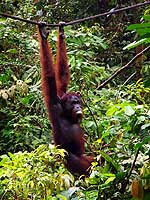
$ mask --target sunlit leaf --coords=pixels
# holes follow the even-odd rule
[[[105,182],[105,184],[109,184],[109,183],[114,181],[116,177],[115,178],[115,174],[114,177],[109,177]]]
[[[126,106],[125,109],[125,114],[129,116],[131,116],[135,114],[135,110],[130,106]]]
[[[142,131],[143,130],[149,127],[150,127],[150,123],[146,124],[145,124],[141,126]]]
[[[14,48],[12,49],[7,50],[8,53],[12,54],[16,54],[17,53],[17,49]]]
[[[129,50],[138,46],[141,44],[145,43],[146,41],[147,43],[147,38],[143,38],[145,39],[142,39],[136,42],[135,40],[133,43],[132,43],[123,48],[123,50],[129,49],[127,50]]]
[[[110,106],[112,107],[108,109],[106,113],[107,116],[113,116],[114,114],[118,109],[116,106]]]

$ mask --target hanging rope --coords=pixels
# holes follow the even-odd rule
[[[145,1],[147,2],[140,3],[126,7],[122,8],[107,12],[103,13],[88,17],[72,21],[68,22],[66,22],[65,21],[64,26],[67,26],[83,22],[95,19],[96,18],[109,15],[116,14],[120,12],[121,12],[132,9],[142,6],[145,6],[150,4],[150,1]],[[9,18],[16,20],[22,21],[28,23],[36,25],[40,25],[42,23],[46,26],[52,27],[56,27],[60,26],[59,22],[58,24],[49,24],[45,22],[40,22],[24,19],[17,16],[10,15],[5,13],[0,12],[0,15],[4,17]]]

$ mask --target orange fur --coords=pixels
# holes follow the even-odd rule
[[[67,59],[67,56],[66,45],[63,30],[63,29],[60,25],[58,35],[57,47],[56,62],[55,70],[56,74],[57,91],[57,94],[60,96],[67,92],[67,86],[69,82],[70,78],[70,74],[69,67]]]
[[[85,175],[89,175],[90,170],[91,168],[91,164],[94,160],[92,156],[80,155],[82,156],[77,156],[73,154],[69,153],[68,155],[67,162],[65,165],[68,170],[74,174],[78,174],[83,175],[83,174]]]
[[[57,101],[55,97],[57,96],[56,82],[54,76],[55,78],[55,73],[54,69],[51,49],[49,44],[47,40],[48,39],[43,39],[41,36],[40,31],[38,31],[38,35],[40,46],[40,60],[42,68],[41,70],[42,86],[42,90],[44,98],[44,99],[48,112],[50,120],[52,118],[51,115],[52,113],[50,112],[51,106],[52,106],[54,101]],[[49,84],[53,85],[53,90],[51,90],[51,88]],[[51,84],[50,82],[49,80],[51,80]]]
[[[82,129],[81,130],[80,124],[76,118],[80,116],[81,118],[81,113],[82,109],[81,102],[79,96],[75,93],[66,93],[70,77],[68,64],[67,59],[66,45],[64,39],[62,27],[59,27],[58,39],[57,46],[56,65],[53,64],[53,59],[51,49],[49,44],[47,40],[48,35],[43,26],[39,26],[39,30],[38,35],[40,46],[40,60],[42,68],[41,72],[42,80],[42,90],[50,121],[52,125],[53,131],[53,135],[55,144],[60,146],[60,147],[65,149],[69,153],[66,157],[66,161],[67,161],[65,165],[70,172],[81,175],[83,174],[87,175],[89,173],[89,169],[93,160],[93,157],[83,155],[84,153],[84,144],[85,142]],[[77,111],[80,111],[80,114],[77,114]]]

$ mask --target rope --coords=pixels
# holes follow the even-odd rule
[[[136,8],[142,6],[149,5],[150,3],[150,1],[145,1],[147,2],[140,3],[126,7],[122,8],[107,12],[99,14],[84,18],[68,22],[64,22],[64,26],[67,26],[83,22],[95,19],[96,18],[109,15],[116,14],[120,12]],[[40,22],[24,19],[17,16],[10,15],[5,13],[0,12],[0,15],[4,17],[9,18],[16,20],[22,21],[28,23],[36,25],[41,25],[41,23],[45,26],[52,27],[56,27],[60,26],[60,23],[56,24],[49,24],[45,22]]]
[[[89,17],[77,20],[76,20],[66,23],[66,27],[68,25],[70,25],[82,22],[87,21],[100,17],[109,15],[116,14],[120,12],[136,8],[142,6],[144,6],[150,4],[150,1],[142,3],[141,3],[126,7],[122,8],[107,12],[99,14]]]
[[[9,18],[16,20],[22,21],[28,23],[36,25],[39,25],[44,24],[45,26],[49,26],[54,27],[60,25],[58,24],[48,24],[44,22],[39,22],[25,19],[21,18],[17,16],[9,15],[11,14],[1,13],[0,11],[0,15],[4,17]]]

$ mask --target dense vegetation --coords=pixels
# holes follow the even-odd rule
[[[82,124],[87,142],[86,147],[86,152],[94,155],[95,159],[93,163],[90,177],[75,177],[66,170],[63,164],[65,152],[63,149],[57,149],[52,143],[52,134],[41,94],[40,79],[39,46],[38,46],[36,26],[7,18],[0,18],[0,156],[0,200],[14,199],[18,200],[35,199],[44,200],[69,199],[73,200],[126,199],[150,199],[150,193],[150,72],[150,52],[146,52],[113,79],[102,89],[98,89],[101,83],[108,78],[111,74],[131,60],[141,50],[148,46],[150,42],[150,7],[142,7],[136,9],[78,24],[74,26],[65,27],[68,55],[71,66],[71,81],[69,91],[81,91],[84,107],[84,118]],[[35,20],[39,19],[51,23],[55,23],[77,19],[108,11],[113,8],[127,6],[138,1],[118,1],[114,0],[84,1],[40,1],[35,7],[32,1],[8,1],[1,1],[0,11],[19,16],[26,19]],[[57,38],[57,32],[56,28],[51,28],[49,39],[54,53],[56,52],[55,45]]]

